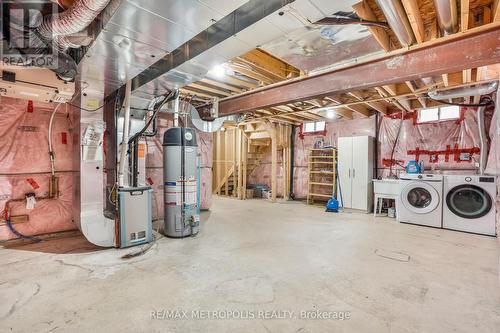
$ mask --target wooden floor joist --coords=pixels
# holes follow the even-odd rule
[[[500,62],[500,54],[497,50],[498,41],[500,37],[500,24],[495,23],[468,30],[461,34],[452,35],[429,42],[419,44],[407,50],[398,50],[372,60],[323,73],[280,83],[221,100],[218,114],[226,115],[285,104],[290,102],[320,98],[350,91],[369,88],[428,77],[438,76],[442,74],[463,70],[465,66],[474,68]],[[467,59],[467,65],[465,65],[463,59]]]

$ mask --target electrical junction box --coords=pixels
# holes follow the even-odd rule
[[[148,243],[153,240],[152,229],[152,193],[153,191],[151,187],[130,187],[128,188],[120,188],[118,192],[119,216],[120,220],[119,236],[120,240],[120,248],[124,248]]]

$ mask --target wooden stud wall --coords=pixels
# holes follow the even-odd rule
[[[283,199],[290,199],[291,155],[291,135],[292,129],[291,125],[272,122],[267,120],[252,123],[232,124],[224,124],[224,129],[214,133],[213,168],[213,194],[236,197],[243,200],[247,198],[246,191],[249,174],[260,164],[260,160],[264,154],[271,153],[271,201],[276,202],[277,198],[278,153],[282,153],[283,181]]]

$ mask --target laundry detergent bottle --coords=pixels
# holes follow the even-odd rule
[[[412,174],[416,174],[421,173],[422,169],[420,164],[416,161],[414,160],[410,160],[406,166],[406,173]]]

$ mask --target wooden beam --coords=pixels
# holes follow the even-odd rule
[[[417,88],[414,83],[413,81],[405,81],[406,84],[411,91],[414,92],[418,89]],[[422,97],[416,94],[415,96],[416,96],[420,104],[423,108],[426,108],[426,100]]]
[[[464,83],[468,83],[472,82],[472,69],[467,69],[462,72],[462,82]]]
[[[191,84],[183,88],[187,89],[192,88],[204,91],[205,92],[212,93],[218,95],[225,96],[229,96],[232,94],[231,93],[226,91],[214,88],[208,87],[204,85],[197,83],[191,83]]]
[[[289,115],[281,113],[280,114],[276,114],[270,111],[268,112],[272,113],[269,115],[272,116],[274,118],[280,118],[289,120],[294,124],[299,124],[303,122],[304,120],[300,118],[296,117],[300,115]]]
[[[270,79],[274,81],[278,81],[286,79],[286,76],[283,77],[277,74],[271,70],[263,66],[254,63],[244,58],[240,57],[237,57],[232,60],[235,63],[239,64],[246,65],[252,68],[252,71],[261,74]]]
[[[220,88],[228,90],[233,92],[240,93],[242,92],[242,89],[225,83],[210,79],[206,78],[203,79],[198,82],[200,82],[214,86]]]
[[[337,108],[333,110],[333,111],[338,114],[344,118],[351,119],[353,119],[353,113],[350,109],[344,108]]]
[[[250,89],[254,89],[259,86],[258,85],[257,83],[249,82],[249,81],[237,78],[231,75],[225,75],[219,80],[223,80],[225,82],[236,86],[245,88]],[[211,74],[208,74],[209,77],[212,77]]]
[[[491,22],[492,18],[492,11],[490,7],[488,6],[484,6],[483,9],[483,24],[486,24]]]
[[[450,86],[449,85],[449,83],[448,74],[442,74],[443,85],[446,87]]]
[[[385,51],[389,51],[391,49],[390,44],[390,40],[389,36],[386,31],[382,28],[368,26],[368,29],[372,34],[375,39],[379,44]],[[369,6],[365,1],[356,4],[352,6],[352,7],[355,12],[360,18],[372,21],[378,21],[375,15]]]
[[[417,41],[417,43],[422,43],[425,39],[425,31],[423,22],[418,5],[417,0],[402,0],[402,3],[406,12],[411,26]]]
[[[180,92],[183,94],[190,95],[194,95],[202,97],[207,97],[205,98],[211,99],[215,97],[214,95],[205,93],[203,92],[196,91],[192,89],[189,89],[189,85],[185,87],[180,89]]]
[[[395,85],[393,90],[391,86],[384,86],[387,88],[381,87],[375,87],[375,89],[379,94],[382,97],[394,96],[396,94]],[[395,97],[392,101],[392,105],[393,104],[399,109],[402,111],[406,112],[410,110],[412,108],[408,107],[402,107],[404,106],[400,104],[396,98]],[[389,91],[385,90],[388,89],[393,92],[392,95]]]
[[[246,67],[246,66],[235,63],[232,63],[228,65],[233,71],[241,74],[246,76],[264,83],[264,84],[268,84],[273,83],[273,80],[266,76],[256,72],[251,69]]]
[[[460,28],[462,32],[464,32],[469,29],[469,0],[460,0],[461,16],[461,24]]]
[[[495,0],[493,4],[492,5],[492,22],[500,21],[500,0]]]
[[[378,112],[382,113],[383,114],[387,114],[387,107],[383,104],[380,102],[366,102],[366,106],[367,105]],[[349,92],[348,94],[352,96],[358,100],[359,101],[365,101],[365,98],[358,92]]]
[[[276,126],[275,124],[267,120],[262,123],[267,129],[269,135],[271,136],[271,190],[272,202],[276,202],[277,180],[277,154],[278,142]]]
[[[372,113],[364,106],[362,105],[353,105],[349,106],[345,106],[349,109],[363,116],[363,117],[367,117],[371,116]]]

